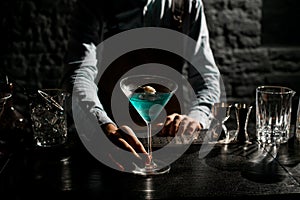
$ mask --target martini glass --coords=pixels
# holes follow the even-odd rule
[[[170,171],[170,166],[165,163],[161,160],[153,159],[152,154],[152,141],[151,124],[159,115],[163,109],[177,89],[177,84],[173,81],[167,78],[159,76],[151,75],[134,75],[123,78],[120,82],[120,86],[123,92],[127,97],[132,106],[136,109],[137,112],[145,122],[147,126],[147,151],[150,158],[150,162],[145,163],[145,166],[141,167],[136,166],[132,173],[143,175],[154,175],[166,173]]]

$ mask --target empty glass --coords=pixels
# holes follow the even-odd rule
[[[65,107],[65,101],[67,96],[66,92],[60,89],[44,89],[42,90],[38,90],[31,98],[30,106],[33,134],[34,145],[42,147],[51,147],[63,144],[67,138],[67,123]]]
[[[256,124],[257,138],[259,142],[269,144],[282,143],[286,143],[290,137],[291,110],[292,108],[292,99],[295,93],[294,91],[289,88],[285,87],[277,86],[261,86],[256,89]]]
[[[225,122],[229,119],[230,115],[230,112],[232,105],[228,103],[224,102],[218,102],[220,103],[215,103],[212,108],[213,121],[212,122],[212,129],[215,135],[220,136],[223,132],[225,136],[225,139],[219,140],[219,143],[223,143],[226,144],[231,142],[229,132],[225,124]]]
[[[236,103],[235,105],[235,109],[237,124],[237,130],[235,136],[235,140],[240,143],[251,143],[249,136],[247,126],[248,128],[248,123],[250,112],[251,114],[252,106],[248,105],[244,103]]]

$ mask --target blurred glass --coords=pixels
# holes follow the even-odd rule
[[[38,90],[35,94],[31,96],[30,103],[30,111],[32,124],[34,145],[41,147],[52,147],[66,143],[67,135],[67,120],[65,107],[67,94],[66,92],[60,89],[44,89],[42,90]]]
[[[13,92],[13,84],[9,81],[7,77],[0,80],[0,154],[8,154],[14,152],[19,149],[23,146],[23,142],[25,138],[26,121],[23,115],[15,108],[13,98],[14,97]]]

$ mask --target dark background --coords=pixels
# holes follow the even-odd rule
[[[299,89],[300,85],[298,78],[300,74],[300,38],[299,21],[300,5],[299,0],[204,0],[205,10],[210,33],[210,42],[225,85],[227,100],[231,102],[240,102],[253,103],[255,98],[255,87],[264,84],[275,84],[286,85],[300,93]],[[1,0],[0,5],[0,67],[2,74],[7,74],[18,83],[15,89],[15,105],[26,113],[26,97],[22,92],[22,87],[31,88],[45,88],[58,87],[63,67],[63,61],[67,48],[70,14],[76,0]]]

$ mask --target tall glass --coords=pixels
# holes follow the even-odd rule
[[[256,123],[257,137],[259,142],[269,144],[286,143],[290,137],[291,110],[292,108],[292,99],[296,91],[291,90],[290,88],[278,86],[259,86],[256,90]]]
[[[170,166],[162,161],[154,160],[152,157],[152,142],[151,123],[156,119],[177,89],[178,88],[177,84],[173,81],[167,78],[159,76],[149,75],[135,75],[124,78],[120,81],[120,86],[123,92],[127,97],[132,105],[145,122],[147,126],[147,151],[151,160],[150,162],[145,164],[143,168],[136,167],[133,173],[144,175],[153,175],[166,173],[170,170]]]

